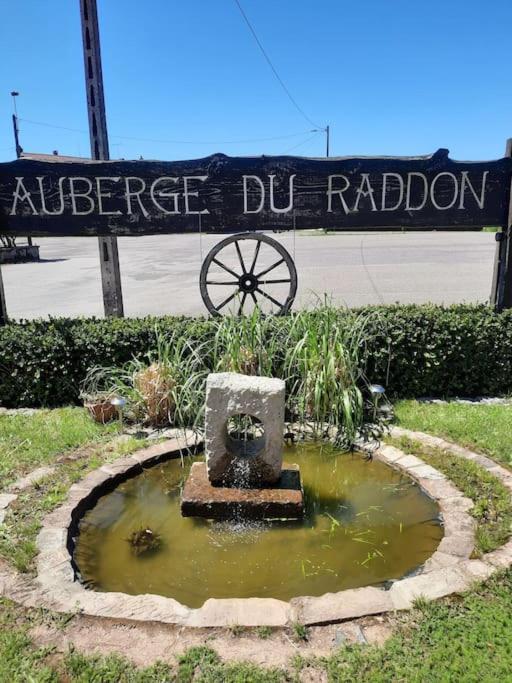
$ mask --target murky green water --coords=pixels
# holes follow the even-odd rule
[[[237,524],[182,517],[180,513],[180,491],[191,461],[183,468],[177,459],[151,469],[119,486],[115,491],[103,497],[81,522],[75,557],[83,579],[90,582],[100,591],[119,591],[131,594],[152,593],[172,597],[191,607],[201,606],[208,597],[271,597],[286,600],[299,595],[318,595],[401,577],[422,564],[435,550],[442,536],[437,507],[412,481],[379,461],[365,462],[361,456],[342,453],[310,444],[285,450],[285,462],[299,463],[305,491],[306,517],[300,522],[244,523]],[[133,532],[145,526],[161,535],[162,547],[152,554],[135,556],[127,540]]]

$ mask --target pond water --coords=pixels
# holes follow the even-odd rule
[[[366,462],[360,454],[343,453],[328,446],[307,444],[285,449],[284,460],[300,466],[305,496],[305,518],[299,521],[247,522],[219,522],[180,516],[180,493],[192,462],[203,458],[188,458],[183,465],[179,459],[160,464],[125,482],[101,498],[81,520],[74,558],[84,582],[99,591],[117,591],[133,594],[151,593],[171,597],[191,607],[201,606],[207,598],[270,597],[286,600],[299,595],[318,595],[366,585],[377,584],[406,575],[425,562],[434,552],[443,535],[437,504],[406,476],[377,460]],[[159,549],[136,555],[128,541],[133,533],[146,528],[161,537]]]

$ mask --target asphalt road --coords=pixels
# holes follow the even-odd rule
[[[283,243],[295,260],[299,279],[296,307],[307,307],[326,292],[336,303],[357,306],[370,303],[417,302],[486,302],[490,293],[495,243],[492,233],[377,233],[323,234],[287,233],[271,235]],[[29,318],[51,316],[102,316],[103,312],[97,240],[93,238],[47,238],[34,241],[40,244],[41,262],[2,266],[8,313],[11,318]],[[201,262],[213,245],[224,237],[214,236],[179,235],[171,236],[120,238],[119,245],[125,312],[129,316],[152,314],[205,314],[206,310],[200,296],[198,282]],[[227,262],[237,264],[235,254]]]

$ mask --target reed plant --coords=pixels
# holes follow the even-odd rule
[[[177,331],[168,335],[164,329],[156,329],[156,350],[147,354],[143,359],[134,359],[121,368],[92,368],[84,384],[83,391],[93,386],[109,393],[125,397],[128,402],[127,416],[154,426],[172,425],[196,428],[202,427],[206,377],[211,372],[237,372],[242,374],[281,377],[287,384],[287,420],[317,437],[334,436],[339,445],[350,447],[359,439],[381,434],[381,419],[375,412],[365,371],[368,355],[366,344],[369,325],[375,326],[375,313],[346,313],[324,302],[313,310],[295,313],[285,319],[263,315],[257,308],[249,316],[225,317],[208,321],[200,333],[189,339]]]
[[[366,440],[377,437],[382,431],[381,418],[373,409],[369,382],[365,373],[367,351],[365,331],[371,321],[371,314],[351,314],[347,325],[347,317],[341,322],[338,310],[326,303],[311,312],[298,313],[293,319],[285,345],[286,349],[283,374],[287,382],[288,408],[290,418],[298,423],[303,430],[313,431],[315,437],[328,436],[335,439],[339,445],[349,448],[360,439]]]
[[[214,329],[213,356],[215,369],[219,372],[234,372],[249,375],[272,376],[275,372],[276,348],[275,318],[263,315],[258,308],[255,308],[250,315],[246,316],[217,318],[212,321]]]

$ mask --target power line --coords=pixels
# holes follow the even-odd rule
[[[132,136],[114,135],[108,137],[126,140],[141,142],[147,142],[169,144],[202,145],[218,145],[239,144],[259,142],[263,142],[281,140],[302,136],[311,131],[302,131],[296,133],[272,137],[222,141],[207,141],[185,140],[167,140],[161,139],[141,138]],[[19,121],[26,123],[57,129],[89,135],[88,131],[49,123],[20,118]]]
[[[318,131],[313,135],[293,146],[284,151],[283,154],[286,154],[291,151],[306,144],[312,140],[317,137],[318,133],[322,131]]]
[[[317,124],[311,120],[300,106],[292,95],[280,76],[273,64],[265,49],[260,41],[239,0],[234,0],[234,1],[254,38],[260,50],[282,88],[291,102],[304,119],[315,128],[322,128]]]

